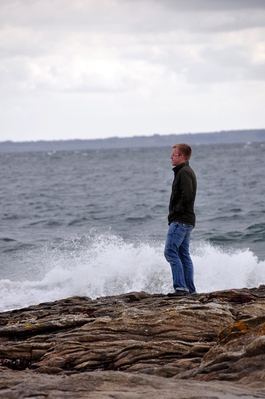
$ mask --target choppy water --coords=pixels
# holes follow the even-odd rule
[[[0,310],[11,309],[74,295],[86,295],[93,298],[104,295],[112,295],[135,290],[166,293],[172,290],[171,271],[163,256],[164,244],[167,232],[167,212],[173,174],[171,167],[171,148],[151,148],[147,149],[135,149],[45,153],[0,154],[0,174],[1,178],[0,197],[1,212],[0,243]],[[194,146],[190,163],[197,175],[198,187],[196,206],[197,224],[192,234],[191,252],[195,268],[195,282],[198,292],[208,292],[214,290],[258,286],[265,282],[265,143],[264,144]]]

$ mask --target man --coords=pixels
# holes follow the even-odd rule
[[[174,174],[174,180],[172,186],[172,191],[170,199],[168,220],[169,226],[164,254],[166,259],[170,264],[172,271],[174,293],[168,295],[174,295],[179,296],[189,294],[196,294],[193,277],[194,273],[193,268],[193,264],[189,252],[190,233],[195,225],[195,220],[194,205],[196,194],[197,185],[195,173],[189,165],[189,160],[192,153],[191,147],[187,144],[183,143],[172,146],[173,151],[171,157]]]

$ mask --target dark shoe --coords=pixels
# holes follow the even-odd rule
[[[189,294],[189,292],[184,290],[177,290],[172,293],[168,293],[167,295],[170,296],[184,296]]]
[[[195,291],[191,292],[190,291],[189,295],[196,296],[198,293]]]

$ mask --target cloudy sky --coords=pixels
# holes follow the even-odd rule
[[[191,133],[238,129],[265,128],[265,0],[0,0],[0,141],[10,140],[15,141],[69,139],[79,138],[84,139],[177,133]]]

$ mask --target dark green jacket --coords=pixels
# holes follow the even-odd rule
[[[170,199],[168,221],[170,225],[173,222],[179,222],[195,226],[196,217],[194,211],[194,204],[196,195],[197,185],[196,176],[194,172],[190,166],[188,161],[187,161],[173,168],[174,174],[174,180],[172,186],[172,191]]]

